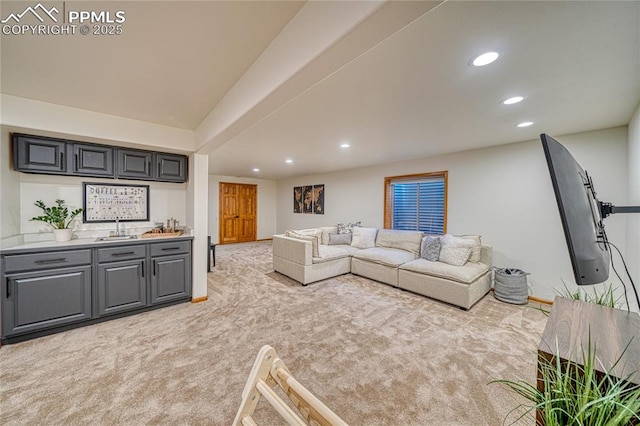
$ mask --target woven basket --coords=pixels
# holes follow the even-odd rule
[[[496,268],[494,276],[494,296],[501,301],[514,304],[525,304],[528,300],[528,296],[527,273],[519,269],[507,268]]]

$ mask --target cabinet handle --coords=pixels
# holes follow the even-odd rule
[[[59,263],[66,262],[66,258],[58,258],[54,259],[42,260],[35,261],[36,264],[44,264]]]
[[[145,276],[145,261],[142,261],[141,274],[143,279]]]
[[[179,247],[166,247],[168,248],[164,248],[160,249],[163,251],[167,251],[178,250],[181,248]]]
[[[131,251],[127,252],[113,253],[110,255],[115,256],[119,256],[134,255],[135,253],[134,251]]]
[[[78,171],[79,169],[78,154],[75,154],[75,171]]]
[[[64,152],[60,152],[60,158],[61,166],[62,168],[63,166],[66,171],[66,166],[65,168],[64,165]]]
[[[156,263],[157,263],[154,259],[153,264],[153,274],[155,277],[156,273]]]
[[[6,288],[6,298],[9,299],[11,295],[11,279],[7,278],[6,283],[7,287]]]

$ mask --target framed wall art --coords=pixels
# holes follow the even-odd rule
[[[318,214],[324,214],[324,184],[319,185],[310,185],[294,187],[293,190],[293,213]]]
[[[102,222],[112,222],[116,220],[122,222],[145,221],[149,221],[149,208],[150,202],[149,189],[149,185],[128,185],[93,183],[85,183],[83,185],[83,222],[97,223]]]

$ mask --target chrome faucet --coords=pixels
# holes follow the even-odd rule
[[[110,236],[118,237],[123,236],[120,231],[119,226],[119,217],[116,217],[115,220],[116,229],[115,227],[115,234],[112,230],[110,233]]]

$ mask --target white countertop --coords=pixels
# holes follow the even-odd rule
[[[49,249],[56,248],[63,249],[84,248],[89,246],[104,245],[126,244],[126,245],[138,243],[148,243],[158,241],[163,241],[175,239],[192,239],[190,235],[184,234],[180,236],[173,236],[146,238],[138,238],[122,240],[96,241],[98,237],[84,238],[77,238],[64,242],[57,242],[54,240],[39,241],[35,242],[20,243],[13,245],[3,246],[0,251],[1,252],[27,251],[36,249]]]

